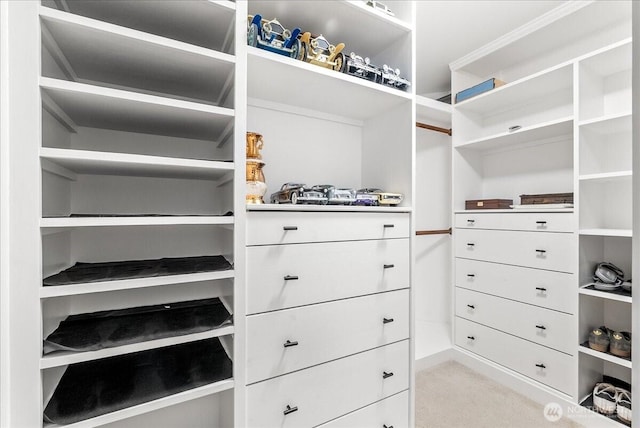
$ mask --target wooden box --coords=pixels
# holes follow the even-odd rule
[[[524,195],[520,195],[522,205],[543,204],[573,204],[573,193],[556,193],[552,194],[544,194]]]
[[[513,200],[509,199],[482,199],[478,200],[465,200],[465,209],[469,210],[480,209],[509,209],[512,204],[513,206]]]

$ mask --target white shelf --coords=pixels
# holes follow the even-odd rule
[[[590,228],[588,229],[580,229],[579,233],[580,235],[593,236],[616,237],[632,237],[632,229],[619,229],[597,228]]]
[[[607,115],[580,121],[579,125],[582,129],[599,134],[608,134],[626,132],[631,132],[632,128],[632,112],[624,112],[620,113]]]
[[[182,225],[226,225],[233,224],[234,220],[234,216],[160,216],[138,217],[129,217],[123,216],[121,217],[56,217],[42,218],[40,221],[40,228],[64,228],[87,227],[135,226],[159,226]]]
[[[587,286],[582,286],[579,290],[579,294],[584,295],[610,300],[628,303],[632,303],[632,297],[623,295],[615,294],[615,293],[597,290],[588,289],[584,288]]]
[[[501,133],[461,143],[454,147],[481,150],[495,149],[501,147],[512,147],[566,135],[571,135],[573,131],[573,117],[569,116],[538,124],[521,128],[513,132],[506,131]]]
[[[447,104],[439,101],[421,96],[415,96],[416,108],[416,115],[418,119],[425,118],[436,122],[436,125],[443,125],[449,127],[451,126],[452,116],[452,108],[451,104]]]
[[[511,213],[515,214],[520,213],[553,213],[557,212],[564,213],[571,213],[575,210],[572,208],[550,209],[538,208],[534,209],[492,209],[470,210],[454,210],[455,214],[471,214],[494,213]]]
[[[77,174],[112,175],[192,179],[217,180],[234,170],[234,162],[209,161],[142,155],[53,148],[44,147],[40,149],[40,157]],[[48,168],[43,162],[43,170]]]
[[[619,365],[631,369],[632,367],[632,362],[628,360],[624,359],[608,353],[597,351],[585,346],[579,345],[579,352],[585,354],[592,356],[599,359]]]
[[[632,63],[631,59],[633,55],[632,50],[632,40],[631,37],[613,44],[590,54],[580,59],[582,65],[586,67],[591,71],[601,76],[610,76],[625,71],[631,70]]]
[[[247,47],[248,53],[248,96],[271,102],[348,118],[359,121],[381,114],[401,104],[410,102],[413,98],[409,93],[332,70],[251,47]],[[265,81],[265,76],[274,76]]]
[[[178,284],[187,284],[206,281],[211,281],[234,278],[235,274],[234,270],[227,270],[223,271],[219,271],[177,275],[173,275],[145,278],[85,283],[69,285],[40,287],[40,299],[56,297],[88,294],[153,287]]]
[[[45,424],[44,428],[89,428],[104,425],[147,413],[156,410],[197,399],[229,390],[234,389],[234,380],[229,379],[189,390],[148,402],[89,419],[75,423],[66,425]]]
[[[373,57],[376,53],[382,51],[395,41],[410,34],[412,26],[395,17],[390,16],[375,10],[367,5],[362,1],[351,1],[331,2],[329,7],[325,2],[285,1],[262,0],[249,2],[249,13],[253,15],[260,13],[266,20],[276,18],[289,30],[298,27],[313,34],[323,34],[331,44],[346,43],[345,56],[354,51],[360,55]],[[385,3],[393,10],[394,2]]]
[[[223,136],[225,129],[233,123],[234,111],[226,108],[113,89],[44,77],[40,77],[40,84],[43,94],[43,103],[45,107],[54,111],[54,115],[61,119],[56,112],[61,110],[68,119],[62,118],[66,122],[66,126],[72,129],[76,126],[83,126],[142,133],[216,141]]]
[[[561,64],[512,82],[509,82],[505,85],[455,104],[456,109],[478,113],[486,116],[492,113],[514,108],[517,106],[561,92],[570,90],[572,85],[573,69],[571,64]]]
[[[304,205],[298,204],[294,205],[290,204],[251,204],[247,206],[247,211],[286,211],[290,212],[294,211],[309,212],[374,212],[379,213],[383,212],[400,213],[406,213],[411,212],[411,207],[405,207],[359,206],[333,205]]]
[[[583,182],[605,182],[616,181],[627,180],[631,179],[632,175],[632,171],[618,171],[614,172],[604,173],[590,174],[580,175],[579,180]]]
[[[196,100],[217,105],[228,90],[233,76],[235,57],[230,55],[158,36],[48,8],[41,8],[40,16],[43,23],[44,42],[58,63],[65,64],[66,72],[72,80],[83,82],[93,81],[102,84],[162,94]]]
[[[187,8],[181,1],[160,1],[156,2],[136,1],[128,2],[90,1],[86,2],[80,1],[66,2],[71,12],[80,15],[153,34],[219,51],[226,50],[229,44],[228,35],[235,25],[235,2],[224,1],[215,1],[191,2]]]

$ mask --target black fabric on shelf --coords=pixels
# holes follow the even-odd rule
[[[78,352],[91,351],[157,339],[196,333],[215,329],[230,324],[232,317],[218,297],[191,301],[97,312],[70,316],[60,323],[57,329],[46,338],[43,345],[43,353],[46,354],[57,351],[74,351]]]
[[[112,412],[226,379],[232,377],[232,363],[217,337],[201,341],[71,365],[66,369],[45,409],[43,417],[45,422],[60,424],[69,424]]]
[[[148,260],[119,261],[111,262],[89,263],[78,262],[74,266],[56,274],[43,279],[43,286],[53,286],[139,278],[163,276],[227,270],[233,269],[231,265],[221,254],[216,256],[205,256],[174,258],[168,258]]]

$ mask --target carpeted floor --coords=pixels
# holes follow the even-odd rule
[[[543,414],[543,406],[527,398],[456,362],[450,361],[417,373],[416,380],[416,428],[539,428],[543,427],[564,428],[578,428],[583,426],[566,419],[553,422],[546,420]]]

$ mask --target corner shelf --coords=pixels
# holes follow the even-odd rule
[[[444,124],[450,127],[453,109],[451,104],[447,104],[433,99],[420,96],[415,96],[416,110],[416,114],[417,118],[426,117],[439,123]]]
[[[632,360],[619,357],[612,354],[607,353],[594,350],[589,347],[583,343],[579,347],[579,353],[586,354],[599,359],[622,366],[631,369],[632,367]]]
[[[632,176],[632,171],[615,171],[617,172],[601,173],[580,175],[578,178],[581,182],[605,182],[626,180],[630,180]]]
[[[211,180],[218,180],[234,170],[234,162],[196,160],[143,155],[54,148],[42,147],[40,151],[40,157],[76,174],[116,175],[131,176]],[[43,170],[47,168],[43,162]]]
[[[632,112],[625,112],[623,113],[611,114],[602,116],[580,121],[578,124],[581,128],[600,134],[608,134],[622,132],[631,132],[632,126]]]

